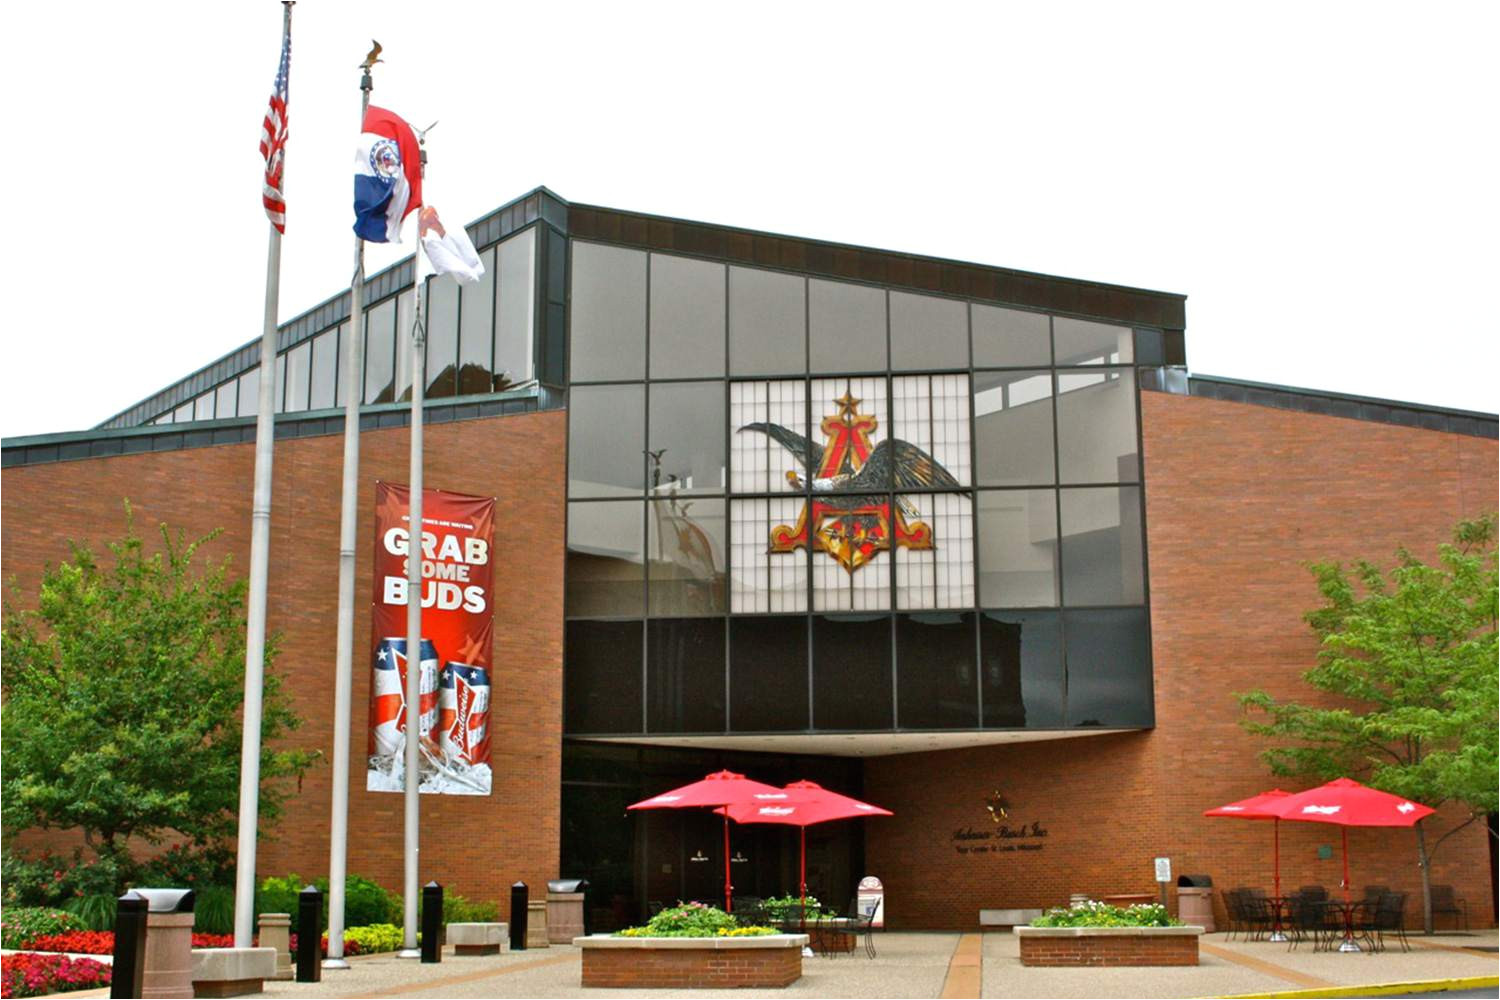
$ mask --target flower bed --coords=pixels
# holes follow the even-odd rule
[[[62,952],[78,954],[112,954],[114,949],[113,931],[92,931],[70,930],[64,932],[26,936],[19,933],[8,939],[5,947],[40,952]],[[397,950],[401,945],[403,935],[401,929],[389,924],[347,928],[344,935],[345,955],[350,956]],[[191,946],[196,949],[233,948],[233,935],[193,933]],[[290,937],[290,950],[295,955],[297,948],[297,935],[293,933]],[[322,953],[327,954],[328,940],[326,932],[321,939]]]
[[[74,959],[61,955],[49,954],[19,953],[0,957],[0,998],[17,998],[109,986],[112,971],[109,965],[90,959]]]
[[[1199,961],[1198,942],[1204,928],[1180,925],[1160,904],[1139,904],[1123,908],[1093,902],[1070,908],[1052,910],[1034,920],[1031,926],[1015,927],[1023,966],[1091,966],[1096,967],[1197,965]]]
[[[740,927],[733,916],[708,905],[689,903],[658,912],[645,927],[629,928],[616,934],[574,938],[574,942],[582,949],[582,985],[587,987],[672,988],[700,988],[785,987],[800,978],[802,950],[808,940],[806,935],[779,934],[769,927]]]

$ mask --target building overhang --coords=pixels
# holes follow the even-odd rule
[[[683,748],[829,756],[870,757],[960,749],[981,746],[1047,741],[1145,731],[1137,729],[1105,728],[1060,730],[1019,730],[919,732],[827,733],[794,733],[674,736],[656,735],[617,737],[577,737],[580,741]]]

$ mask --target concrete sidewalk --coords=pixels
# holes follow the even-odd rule
[[[1292,951],[1284,944],[1227,940],[1223,933],[1202,937],[1200,966],[1103,969],[1026,968],[1019,963],[1017,939],[1009,933],[968,934],[884,932],[876,935],[877,957],[871,960],[862,953],[804,959],[802,980],[783,990],[631,990],[582,988],[580,950],[567,945],[478,958],[458,958],[446,951],[442,964],[426,965],[385,955],[352,958],[349,971],[326,971],[321,983],[271,982],[260,996],[277,998],[538,997],[788,998],[793,997],[872,998],[1060,997],[1192,998],[1274,994],[1295,991],[1366,987],[1353,995],[1373,995],[1376,984],[1427,982],[1497,976],[1497,932],[1478,931],[1467,935],[1414,936],[1409,954],[1395,948],[1379,954],[1314,953],[1307,945]],[[107,989],[60,995],[75,998],[108,996]]]

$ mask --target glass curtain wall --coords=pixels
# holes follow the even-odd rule
[[[607,734],[1150,726],[1153,721],[1133,330],[1128,327],[617,246],[573,241],[570,327],[567,733]]]

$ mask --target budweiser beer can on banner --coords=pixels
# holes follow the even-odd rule
[[[403,637],[386,637],[379,642],[374,662],[373,681],[375,705],[373,723],[375,753],[382,755],[392,755],[403,751],[406,656],[407,640]],[[420,734],[427,737],[437,722],[438,710],[438,680],[439,658],[431,640],[422,639],[420,648],[419,677],[420,703]]]
[[[442,674],[438,721],[441,748],[448,757],[463,760],[471,764],[479,763],[487,758],[482,752],[488,740],[490,685],[487,668],[451,662],[445,666]]]

